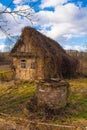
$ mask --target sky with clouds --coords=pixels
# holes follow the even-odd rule
[[[0,24],[6,32],[12,36],[16,37],[20,35],[21,31],[24,26],[31,26],[35,28],[44,34],[60,43],[60,45],[64,47],[66,49],[73,49],[82,51],[86,50],[87,42],[87,0],[12,0],[12,2],[11,4],[11,0],[0,0],[0,11],[1,12],[10,4],[9,8],[6,10],[11,11],[15,11],[22,10],[20,11],[26,10],[26,17],[29,13],[31,14],[29,18],[33,20],[31,21],[27,20],[27,18],[24,18],[15,14],[9,15],[11,14],[1,14],[0,12]],[[0,29],[0,51],[7,51],[7,47],[9,49],[8,45],[12,46],[15,42],[14,38],[13,41],[14,42],[10,42],[4,33]]]

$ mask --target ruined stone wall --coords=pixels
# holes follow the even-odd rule
[[[47,106],[48,107],[51,109],[58,110],[60,108],[64,107],[66,104],[67,103],[68,91],[69,84],[67,82],[61,81],[57,82],[52,81],[45,83],[40,83],[37,87],[37,92],[36,96],[37,98],[38,106],[39,108],[43,107],[42,108]]]
[[[13,64],[15,68],[15,77],[16,79],[31,80],[44,79],[44,75],[42,70],[43,64],[43,60],[40,58],[34,59],[33,57],[32,59],[28,58],[13,58]],[[21,68],[21,59],[25,59],[26,61],[26,68]],[[34,69],[30,68],[31,66],[30,67],[31,63],[34,63],[35,61],[35,68]]]
[[[24,44],[17,49],[17,52],[21,52],[28,53],[32,54],[34,57],[30,57],[26,56],[27,57],[22,57],[22,55],[21,53],[21,57],[13,58],[13,64],[15,68],[15,75],[16,79],[31,80],[43,79],[44,78],[43,65],[43,57],[41,57],[41,52],[37,47],[35,48],[31,43],[29,40],[29,38],[25,36],[24,40]],[[26,68],[21,68],[21,61],[22,59],[26,60]],[[31,64],[34,63],[35,65],[35,67],[33,68],[31,68]]]

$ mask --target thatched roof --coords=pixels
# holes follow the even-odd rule
[[[55,41],[53,39],[49,38],[38,31],[33,28],[29,27],[25,27],[22,31],[22,33],[20,37],[11,51],[11,53],[17,52],[16,51],[19,45],[20,46],[25,43],[23,42],[25,37],[27,36],[29,38],[29,42],[33,42],[31,43],[35,45],[33,46],[39,46],[43,48],[43,50],[47,51],[46,50],[48,51],[50,47],[51,52],[55,53],[56,51],[61,52],[61,51],[65,53],[64,49]]]
[[[32,43],[33,46],[36,47],[40,48],[41,51],[44,56],[48,57],[50,57],[48,58],[52,60],[49,60],[49,65],[51,61],[52,62],[54,63],[52,67],[52,69],[54,69],[54,65],[60,72],[61,74],[62,72],[63,77],[67,77],[66,75],[68,74],[69,77],[70,74],[70,76],[75,74],[76,72],[77,67],[78,65],[78,61],[67,54],[65,50],[54,40],[53,40],[42,34],[38,31],[31,27],[25,27],[22,31],[22,33],[19,39],[16,43],[14,47],[11,52],[12,55],[15,54],[17,55],[18,51],[17,53],[17,48],[22,45],[25,44],[24,41],[24,40],[27,36],[28,41],[31,43]]]

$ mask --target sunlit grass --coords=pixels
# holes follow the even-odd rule
[[[10,83],[8,87],[8,84],[6,87],[6,84],[2,85],[4,84],[0,85],[0,112],[2,112],[11,114],[15,115],[13,114],[20,114],[22,112],[21,109],[21,105],[23,105],[23,103],[29,100],[29,98],[35,94],[35,85],[36,84],[32,83],[33,84],[29,83],[27,85],[23,84],[18,86],[12,85],[12,82],[10,86]]]
[[[82,123],[87,121],[87,78],[81,78],[79,79],[75,79],[67,80],[69,83],[70,84],[69,93],[68,103],[65,108],[60,111],[59,115],[56,115],[51,118],[50,122],[58,124],[62,124],[64,123],[68,124],[72,122],[78,123],[78,122]],[[13,115],[18,116],[18,115],[23,116],[22,106],[26,103],[25,102],[29,101],[30,98],[35,95],[36,89],[36,83],[25,82],[21,82],[23,83],[19,85],[14,85],[13,81],[10,82],[1,83],[0,86],[0,112],[3,113],[9,114],[15,116]],[[40,114],[42,114],[41,112]]]
[[[83,78],[79,79],[73,79],[68,81],[70,84],[70,88],[69,101],[70,105],[69,108],[70,106],[69,111],[71,109],[73,111],[73,113],[72,117],[81,118],[83,118],[87,120],[87,78]],[[74,112],[75,111],[75,114]]]
[[[3,81],[8,81],[12,79],[13,75],[13,71],[11,70],[7,70],[3,71],[5,70],[0,70],[0,80]]]

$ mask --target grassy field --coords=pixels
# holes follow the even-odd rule
[[[66,106],[67,116],[67,121],[71,122],[69,121],[79,124],[86,124],[87,126],[87,78],[82,78],[78,79],[72,79],[67,81],[70,83],[70,92],[68,101],[68,105]]]
[[[7,81],[12,80],[13,76],[13,71],[9,69],[5,70],[1,69],[3,70],[0,70],[0,80],[5,81]]]
[[[57,124],[82,124],[87,125],[87,78],[82,78],[80,79],[75,79],[67,80],[70,84],[70,92],[68,100],[68,103],[66,107],[62,109],[61,110],[58,114],[54,116],[52,115],[48,118],[42,119],[44,118],[40,116],[40,119],[45,121]],[[23,83],[19,85],[15,85],[13,80],[9,82],[4,82],[0,83],[0,113],[8,114],[12,116],[22,117],[27,118],[23,113],[22,108],[26,101],[28,101],[35,93],[35,85],[37,84],[33,83],[23,82]]]
[[[35,88],[33,83],[24,83],[18,86],[16,85],[14,85],[14,81],[10,81],[12,82],[2,83],[0,85],[0,112],[3,113],[12,115],[16,115],[14,116],[22,114],[22,109],[21,111],[22,106],[25,101],[29,100],[30,97],[32,97],[35,91]]]

